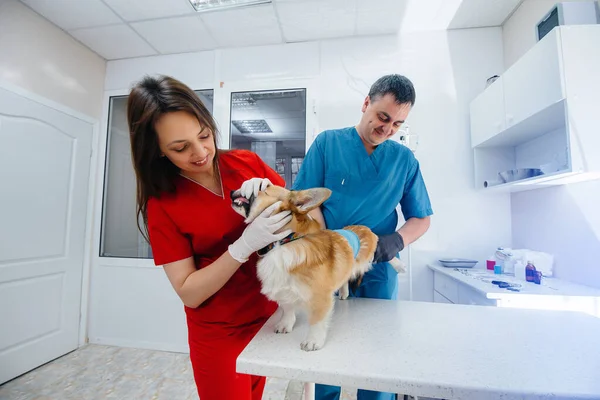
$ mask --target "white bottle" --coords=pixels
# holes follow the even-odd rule
[[[514,274],[515,278],[520,279],[518,280],[526,281],[526,264],[521,260],[519,260],[514,263]]]

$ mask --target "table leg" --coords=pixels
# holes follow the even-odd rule
[[[315,398],[315,384],[313,383],[305,382],[304,385],[304,389],[303,400],[314,400]]]

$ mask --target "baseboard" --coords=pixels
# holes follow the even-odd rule
[[[181,345],[170,343],[151,342],[145,341],[130,340],[119,338],[95,337],[89,337],[89,344],[94,344],[130,348],[134,348],[181,353],[189,354],[189,348],[187,344]]]

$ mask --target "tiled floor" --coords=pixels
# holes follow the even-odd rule
[[[198,400],[188,355],[186,354],[96,345],[88,345],[79,349],[0,386],[0,400],[91,400],[95,399],[150,400]],[[262,400],[295,400],[301,398],[302,384],[269,377]],[[352,400],[357,397],[344,390],[342,400]]]

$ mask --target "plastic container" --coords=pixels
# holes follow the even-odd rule
[[[494,257],[496,265],[500,265],[502,270],[504,270],[504,263],[507,256],[503,247],[498,247],[494,255]]]
[[[490,257],[490,258],[486,260],[486,268],[489,270],[494,270],[494,267],[496,263],[496,261]]]
[[[513,256],[512,249],[508,248],[498,247],[494,255],[495,263],[501,266],[502,273],[508,275],[514,275],[514,261]]]
[[[522,260],[521,262],[520,260],[515,262],[514,267],[514,274],[515,278],[524,281],[526,281],[526,265]]]
[[[512,256],[513,255],[509,253],[506,258],[504,262],[503,269],[503,273],[507,275],[514,275],[515,273],[515,262]]]

